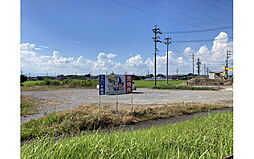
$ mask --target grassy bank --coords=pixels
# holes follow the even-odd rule
[[[107,128],[111,128],[117,126],[143,121],[154,119],[164,118],[197,112],[207,111],[210,110],[225,107],[227,107],[223,105],[209,104],[180,104],[172,106],[164,106],[136,107],[133,111],[129,108],[124,108],[120,109],[119,113],[114,113],[114,109],[110,107],[105,107],[101,108],[97,106],[93,105],[82,105],[74,109],[60,112],[54,113],[49,114],[41,118],[35,119],[21,125],[21,140],[28,140],[37,138],[41,138],[45,136],[54,137],[67,134],[78,133],[89,130],[94,130]]]
[[[72,88],[96,88],[97,83],[98,85],[98,80],[82,80],[69,79],[61,81],[57,80],[53,80],[35,81],[28,81],[24,82],[22,88],[21,86],[21,90],[50,90],[55,89]]]
[[[128,132],[119,132],[108,134],[101,134],[97,133],[93,134],[87,134],[79,136],[63,138],[56,141],[48,139],[25,144],[21,147],[21,158],[91,158],[126,158],[130,159],[135,158],[158,158],[162,159],[166,158],[193,159],[215,159],[222,158],[233,153],[233,112],[228,113],[223,113],[211,114],[207,117],[201,117],[187,121],[170,125],[143,130]]]
[[[31,98],[27,96],[21,95],[20,110],[20,115],[22,116],[26,115],[35,114],[37,110],[37,107],[34,100]]]
[[[137,88],[152,88],[154,85],[154,81],[150,80],[134,80],[135,83]],[[169,82],[168,82],[170,86],[175,86],[180,84],[188,80],[169,80]],[[167,86],[166,81],[167,80],[157,80],[157,86]]]

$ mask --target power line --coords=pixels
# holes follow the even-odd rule
[[[123,3],[115,0],[110,0],[118,4],[130,7],[134,9],[138,10],[142,12],[148,13],[152,15],[167,19],[167,20],[172,21],[173,21],[184,24],[191,26],[192,26],[196,27],[201,28],[200,26],[189,23],[175,19],[166,17],[167,16],[164,16],[157,14],[154,13],[143,9],[132,6],[128,4]]]
[[[173,5],[174,4],[180,6],[187,9],[192,10],[192,11],[204,16],[206,16],[217,20],[218,21],[224,22],[225,24],[225,19],[220,19],[220,18],[209,15],[204,12],[201,12],[190,7],[185,6],[180,3],[174,1]],[[171,0],[167,0],[169,1]]]
[[[196,30],[182,31],[176,31],[168,32],[164,32],[162,33],[171,34],[179,34],[190,33],[205,32],[214,31],[224,29],[229,29],[233,27],[234,26],[224,26],[226,27],[213,28],[200,30]]]
[[[171,45],[172,43],[171,47],[172,45],[175,50],[175,52],[176,50],[179,54],[180,52],[177,47],[173,41],[171,41]]]
[[[202,1],[204,3],[205,3],[216,8],[220,9],[225,12],[227,13],[231,12],[230,11],[224,8],[222,8],[213,4],[213,3],[208,2],[204,0],[199,0]]]
[[[226,4],[224,0],[216,0],[219,2],[224,4],[224,5],[229,7],[229,5],[231,9],[232,5],[232,4],[227,3]]]
[[[156,4],[153,2],[147,1],[149,0],[144,0],[144,1],[153,5],[156,5],[168,11],[169,12],[173,12],[177,14],[181,15],[195,19],[199,21],[203,21],[204,23],[211,24],[211,22],[205,21],[196,17],[192,16],[190,15],[192,14],[185,14],[176,10],[175,10],[171,8],[166,7],[158,4]],[[219,25],[217,24],[213,23],[216,25]]]
[[[224,39],[212,39],[198,40],[192,40],[178,41],[173,41],[171,42],[178,43],[182,43],[195,42],[201,42],[210,41],[219,40],[223,40],[228,39],[226,38],[222,38]],[[229,39],[234,39],[232,37],[227,38]]]
[[[225,1],[225,0],[219,0],[224,3],[224,4],[229,5],[232,7],[233,6],[233,0]],[[230,3],[229,1],[231,1]],[[229,2],[229,3],[228,3]]]
[[[126,5],[127,7],[128,5],[128,7],[140,20],[146,25],[150,27],[152,26],[147,23],[146,22],[141,16],[137,14],[135,10],[129,6],[125,0],[124,1]]]

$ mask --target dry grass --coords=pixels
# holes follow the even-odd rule
[[[29,96],[21,95],[20,110],[20,115],[23,116],[28,115],[35,114],[37,110],[37,106],[36,105],[38,104],[37,101],[30,97]]]
[[[122,125],[130,124],[143,121],[162,118],[166,118],[170,117],[198,112],[206,111],[219,108],[226,107],[226,105],[210,104],[179,104],[168,106],[163,105],[142,107],[135,107],[135,109],[125,108],[120,109],[116,114],[115,110],[109,106],[99,107],[93,104],[86,105],[82,105],[76,108],[69,110],[49,114],[41,118],[35,119],[21,125],[21,140],[27,140],[36,138],[40,138],[46,135],[51,136],[58,136],[68,134],[78,133],[82,131],[102,129],[107,129]]]

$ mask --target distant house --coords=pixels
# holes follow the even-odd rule
[[[61,81],[67,79],[67,77],[63,75],[58,75],[56,79]]]
[[[223,77],[223,72],[209,72],[209,79],[222,79]]]
[[[37,81],[38,80],[37,77],[27,77],[27,80],[30,81]]]

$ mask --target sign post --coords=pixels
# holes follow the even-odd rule
[[[132,112],[134,108],[133,105],[133,93],[131,93],[131,100],[132,110]]]
[[[119,109],[118,102],[118,94],[127,94],[132,93],[132,75],[99,75],[99,95],[116,95],[116,112],[118,112],[118,107]],[[133,95],[131,95],[131,96],[132,108],[133,106]],[[101,104],[101,100],[99,96],[99,105],[100,106]]]
[[[100,94],[99,96],[99,108],[100,106]]]
[[[118,113],[118,93],[116,91],[116,113]]]

